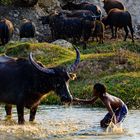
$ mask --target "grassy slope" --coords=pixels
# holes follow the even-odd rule
[[[80,98],[90,98],[92,95],[92,90],[93,84],[97,82],[101,82],[105,84],[108,88],[108,92],[121,98],[131,107],[136,107],[136,108],[140,107],[140,54],[139,56],[140,50],[140,42],[137,41],[134,45],[130,42],[123,42],[119,41],[117,42],[111,42],[103,44],[104,45],[99,45],[95,43],[90,43],[88,49],[83,51],[81,46],[78,47],[81,53],[81,61],[79,66],[76,72],[77,74],[77,79],[70,82],[70,88],[73,95]],[[35,58],[41,62],[48,67],[59,66],[66,66],[73,62],[75,58],[75,51],[72,49],[67,49],[57,46],[45,43],[40,44],[20,43],[19,42],[14,44],[9,44],[4,48],[0,48],[0,53],[5,53],[10,56],[19,57],[27,57],[29,52],[31,51],[35,54]],[[42,102],[49,104],[55,104],[60,103],[59,99],[53,92]],[[101,106],[101,102],[97,102],[96,106]]]

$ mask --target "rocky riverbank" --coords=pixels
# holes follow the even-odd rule
[[[19,28],[22,22],[22,19],[27,18],[25,19],[30,19],[36,26],[36,35],[35,39],[41,42],[49,41],[51,37],[50,30],[48,26],[47,25],[43,26],[39,20],[39,17],[46,15],[52,10],[53,10],[59,7],[65,3],[67,2],[63,0],[57,1],[59,0],[39,0],[38,4],[35,6],[31,8],[22,7],[6,6],[0,6],[0,18],[5,17],[9,19],[13,22],[15,29],[13,39],[14,41],[19,40]],[[126,8],[130,12],[132,16],[133,24],[135,31],[135,36],[136,38],[140,38],[140,16],[139,12],[140,2],[139,0],[131,1],[133,0],[121,0],[124,4]],[[105,13],[103,9],[103,4],[101,0],[94,0],[94,3],[98,5],[102,8],[103,12],[103,15],[105,15]],[[84,1],[88,1],[93,2],[93,0],[82,0]],[[76,0],[76,2],[83,2],[80,0]]]

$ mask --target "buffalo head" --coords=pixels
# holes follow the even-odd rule
[[[77,48],[75,48],[76,52],[76,59],[75,61],[69,68],[65,69],[54,67],[56,68],[46,68],[34,61],[33,56],[32,58],[32,53],[30,53],[29,58],[29,60],[31,64],[36,69],[41,73],[42,73],[43,77],[40,81],[41,81],[42,87],[41,85],[43,91],[47,92],[52,90],[56,92],[60,97],[62,102],[71,102],[72,100],[72,96],[69,90],[69,80],[75,78],[75,76],[72,72],[76,70],[77,67],[80,60],[80,54]]]

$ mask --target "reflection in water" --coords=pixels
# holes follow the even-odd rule
[[[40,106],[36,116],[36,122],[32,123],[28,122],[29,115],[29,111],[25,109],[25,114],[26,124],[24,125],[18,125],[17,122],[17,116],[16,109],[13,110],[13,116],[12,120],[6,119],[5,121],[5,118],[4,107],[1,107],[0,110],[1,119],[0,124],[0,140],[24,140],[78,140],[94,140],[92,139],[100,140],[104,139],[109,140],[115,139],[116,140],[125,140],[123,139],[132,140],[139,140],[140,134],[140,127],[139,120],[140,112],[138,111],[130,111],[129,115],[126,118],[122,127],[118,127],[114,126],[111,124],[109,128],[105,130],[105,129],[100,128],[99,123],[102,118],[106,113],[106,111],[100,108],[89,108],[73,107],[53,106]]]

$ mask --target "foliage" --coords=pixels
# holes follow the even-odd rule
[[[5,5],[9,5],[13,3],[13,0],[1,0],[0,3],[1,4]]]

